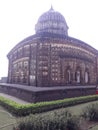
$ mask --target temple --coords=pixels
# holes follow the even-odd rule
[[[35,26],[35,34],[26,38],[20,42],[9,52],[7,56],[9,61],[8,76],[8,84],[14,84],[21,85],[23,89],[25,88],[33,91],[33,88],[37,88],[37,93],[40,89],[41,94],[35,95],[37,95],[38,101],[50,100],[54,100],[69,97],[73,97],[77,96],[95,94],[95,90],[97,85],[98,79],[98,51],[92,47],[88,44],[82,41],[75,38],[69,36],[68,34],[68,30],[69,28],[67,24],[65,19],[62,14],[56,11],[51,7],[48,11],[44,13],[39,17],[38,21]],[[46,96],[44,92],[44,91],[48,91],[47,92]],[[43,92],[44,94],[45,96],[43,96]],[[42,94],[43,98],[41,98]],[[35,97],[33,97],[32,102],[34,98]],[[40,98],[38,98],[39,95]]]

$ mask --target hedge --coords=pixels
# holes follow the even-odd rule
[[[17,124],[15,125],[17,126],[12,129],[15,130],[81,130],[79,129],[80,127],[80,118],[76,116],[73,116],[71,112],[67,110],[63,110],[65,111],[62,111],[58,112],[60,111],[53,112],[53,111],[48,113],[40,114],[33,115],[27,116],[24,118],[19,118]]]
[[[39,113],[55,109],[69,106],[73,106],[74,105],[88,102],[98,100],[98,95],[88,95],[90,96],[86,96],[71,98],[69,98],[61,100],[52,101],[44,102],[36,103],[24,104],[26,105],[19,104],[11,100],[5,98],[1,96],[0,97],[0,105],[1,105],[7,109],[8,111],[17,116],[25,116],[30,114]]]
[[[82,110],[82,114],[81,115],[86,119],[90,121],[93,121],[98,122],[98,103],[93,103],[91,104],[90,104],[87,106]]]

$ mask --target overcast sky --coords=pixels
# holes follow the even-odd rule
[[[6,56],[11,49],[19,42],[25,38],[35,33],[34,29],[35,27],[35,25],[40,15],[46,11],[48,11],[50,8],[52,3],[54,10],[58,11],[59,12],[64,16],[69,27],[69,31],[68,32],[69,36],[71,36],[81,40],[89,44],[95,48],[98,49],[98,0],[0,0],[0,77],[5,76],[7,76],[8,68],[8,61],[6,57]]]

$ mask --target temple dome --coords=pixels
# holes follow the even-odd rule
[[[35,28],[36,33],[44,33],[48,32],[51,33],[64,35],[68,35],[68,27],[66,22],[65,19],[62,14],[56,11],[53,11],[55,10],[51,7],[52,8],[48,11],[44,13],[40,16],[36,25]]]

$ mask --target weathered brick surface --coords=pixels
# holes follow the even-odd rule
[[[16,85],[15,87],[15,84],[0,84],[0,92],[1,92],[14,96],[29,102],[35,102],[48,101],[61,99],[75,97],[88,95],[92,95],[96,93],[96,86],[76,86],[72,87],[74,86],[64,87],[65,86],[61,87],[62,86],[50,88],[46,87],[42,88],[43,87],[37,87],[39,88],[34,87],[19,85],[20,86]]]

